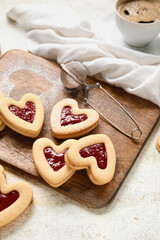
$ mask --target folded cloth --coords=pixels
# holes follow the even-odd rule
[[[65,63],[74,60],[80,61],[88,70],[88,75],[92,76],[119,87],[122,87],[125,91],[151,101],[160,106],[160,56],[156,56],[136,51],[107,42],[99,38],[97,32],[94,32],[91,28],[91,23],[87,20],[80,16],[71,9],[67,7],[54,5],[40,4],[20,4],[10,10],[7,14],[7,16],[21,25],[28,30],[27,39],[27,46],[29,51],[45,58],[57,61],[59,63]],[[107,31],[104,21],[103,23],[99,23],[99,27],[104,28],[104,31]]]

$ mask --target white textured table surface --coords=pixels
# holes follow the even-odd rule
[[[5,168],[7,175],[7,181],[9,184],[20,180],[24,180],[31,184],[34,192],[34,198],[33,202],[22,215],[13,222],[6,226],[0,229],[0,240],[45,240],[62,240],[79,240],[83,239],[88,240],[160,240],[160,153],[156,150],[155,145],[156,138],[160,135],[160,120],[147,142],[114,200],[108,207],[100,209],[90,209],[80,204],[42,184],[39,183],[24,175],[10,169]],[[11,22],[7,20],[5,15],[6,11],[17,4],[22,3],[42,2],[47,3],[56,3],[69,6],[93,21],[100,20],[114,7],[115,0],[50,0],[20,0],[0,0],[0,39],[2,54],[8,50],[17,48],[26,50],[25,39],[25,31],[19,28],[14,26]]]

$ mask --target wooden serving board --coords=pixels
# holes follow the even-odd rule
[[[89,180],[85,170],[78,171],[64,184],[60,187],[54,189],[76,200],[89,207],[98,208],[106,206],[113,199],[142,148],[160,115],[160,111],[158,107],[150,102],[133,95],[128,94],[121,89],[107,84],[102,84],[104,88],[116,98],[134,116],[141,128],[143,133],[141,140],[137,141],[133,141],[119,132],[101,119],[96,129],[89,134],[95,134],[100,133],[107,134],[111,139],[115,147],[117,158],[117,162],[115,174],[113,180],[108,184],[101,186],[96,186]],[[56,140],[52,135],[49,121],[51,111],[55,103],[64,98],[69,97],[77,100],[81,108],[87,107],[83,101],[84,92],[80,89],[71,91],[64,88],[60,80],[60,67],[55,63],[33,55],[21,50],[11,50],[1,57],[0,62],[0,89],[5,96],[9,96],[17,100],[21,98],[23,94],[31,92],[40,96],[43,102],[45,110],[45,119],[43,129],[38,137],[47,137],[53,140],[56,144],[60,144],[63,140]],[[35,177],[38,181],[41,179],[34,166],[32,156],[32,145],[35,139],[25,137],[17,133],[6,127],[0,134],[0,155],[1,163],[7,163]],[[90,99],[94,101],[102,112],[117,124],[117,125],[130,132],[135,126],[117,105],[109,98],[105,96],[98,89],[93,89],[90,95]],[[86,81],[90,84],[96,81],[89,77]]]

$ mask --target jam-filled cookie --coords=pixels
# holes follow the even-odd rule
[[[75,170],[71,168],[69,168],[64,159],[64,157],[69,148],[77,141],[72,139],[71,139],[64,142],[60,145],[58,146],[53,143],[50,139],[46,138],[41,138],[37,140],[36,140],[33,145],[33,157],[36,168],[39,173],[46,182],[50,185],[54,187],[57,187],[61,185],[65,182],[74,174]]]
[[[0,119],[0,131],[2,131],[5,127],[5,126],[4,122]],[[4,97],[2,93],[1,91],[0,93],[0,102]]]
[[[76,170],[85,169],[83,168],[87,169],[87,173],[90,179],[94,184],[98,185],[102,185],[107,183],[110,182],[113,177],[115,170],[116,160],[116,156],[114,147],[110,139],[107,135],[99,134],[95,134],[97,135],[92,135],[84,137],[79,140],[75,143],[71,147],[67,152],[65,158],[66,163],[72,168]]]
[[[11,185],[7,185],[6,183],[4,170],[2,166],[0,164],[0,227],[4,226],[12,221],[17,217],[25,210],[32,200],[33,196],[33,194],[32,189],[28,183],[24,182],[20,181],[22,182],[15,183]]]
[[[40,132],[43,125],[44,117],[44,110],[43,105],[40,98],[37,95],[29,93],[23,96],[19,102],[18,102],[11,98],[3,98],[0,102],[0,116],[6,125],[15,131],[25,136],[33,138],[37,137]]]
[[[78,104],[75,100],[67,98],[60,101],[54,106],[52,111],[50,120],[52,132],[55,137],[61,139],[73,138],[76,137],[84,135],[92,130],[97,126],[99,119],[99,115],[95,110],[87,109],[80,109],[78,108]]]
[[[157,149],[160,153],[160,135],[157,139],[156,144]]]

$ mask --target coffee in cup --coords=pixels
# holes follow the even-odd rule
[[[156,0],[131,0],[129,1],[125,1],[120,4],[117,10],[122,17],[130,21],[138,23],[152,23],[160,21],[160,1]]]
[[[146,45],[152,41],[160,32],[160,0],[127,0],[117,0],[115,7],[115,21],[117,26],[123,37],[124,41],[131,45],[135,47],[142,47]]]

